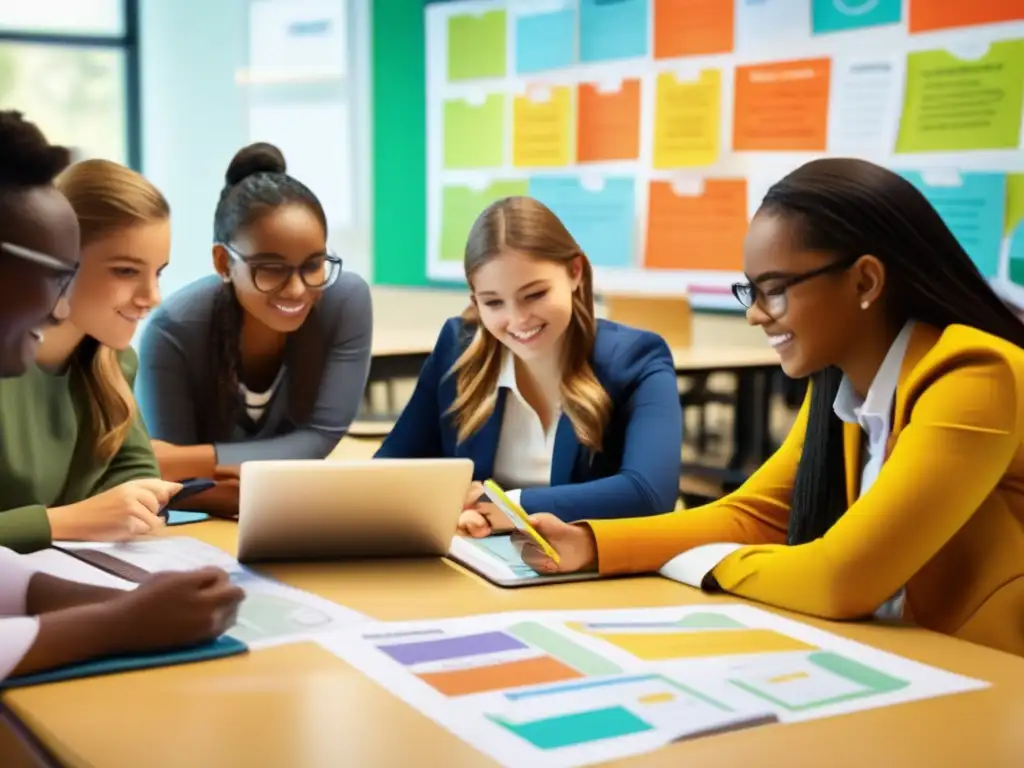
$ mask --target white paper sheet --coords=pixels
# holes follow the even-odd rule
[[[837,56],[832,59],[832,94],[828,124],[830,153],[842,155],[884,156],[894,150],[901,112],[905,71],[905,56],[879,54],[875,56]]]
[[[690,606],[631,610],[505,613],[435,621],[373,623],[320,638],[319,643],[502,765],[535,765],[558,768],[603,762],[657,749],[672,741],[718,728],[755,727],[767,718],[789,723],[988,687],[986,683],[913,662],[749,606]]]
[[[246,597],[240,609],[237,625],[227,633],[255,648],[312,640],[323,633],[334,632],[363,623],[368,619],[365,615],[338,604],[263,576],[244,566],[218,548],[195,539],[184,537],[170,537],[143,540],[127,543],[59,543],[64,548],[102,551],[151,573],[162,571],[186,571],[208,566],[220,567],[229,573],[233,582],[245,589]]]

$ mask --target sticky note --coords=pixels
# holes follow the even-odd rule
[[[832,93],[828,123],[828,145],[830,153],[856,155],[879,153],[891,153],[895,145],[903,93],[905,66],[905,55],[898,53],[882,53],[875,55],[847,55],[834,57],[832,63]]]
[[[747,192],[745,179],[710,179],[704,179],[698,191],[665,181],[651,182],[649,190],[647,232],[644,265],[647,269],[684,270],[742,271],[742,247],[747,227]]]
[[[524,180],[496,180],[479,189],[463,185],[447,185],[443,187],[441,197],[441,227],[439,260],[461,262],[464,258],[465,247],[468,236],[474,222],[487,206],[500,199],[511,196],[525,196],[528,191],[528,182]]]
[[[580,61],[585,62],[596,62],[644,57],[648,52],[648,0],[579,0],[579,39]]]
[[[579,83],[577,97],[577,161],[581,163],[635,159],[639,156],[640,138],[640,79],[627,79],[610,86],[594,83]]]
[[[636,219],[635,202],[635,182],[633,178],[597,178],[593,184],[586,177],[532,177],[529,186],[529,194],[549,207],[562,221],[593,265],[608,267],[628,267],[633,265],[635,248],[634,228]]]
[[[449,169],[470,169],[502,166],[503,160],[505,97],[501,94],[490,94],[479,105],[461,100],[450,100],[445,102],[443,112],[444,138],[444,168]]]
[[[1012,21],[1024,19],[1024,8],[1019,0],[909,0],[909,32],[915,33]]]
[[[812,27],[814,34],[820,34],[893,24],[897,23],[901,20],[902,0],[812,0]]]
[[[699,55],[707,55],[733,52],[734,45],[735,0],[654,0],[654,58],[660,59]]]
[[[997,275],[1003,231],[1005,226],[1006,194],[1006,177],[1003,173],[980,172],[959,172],[958,183],[939,183],[923,173],[914,171],[902,171],[901,175],[912,183],[924,194],[985,277],[992,278]]]
[[[653,166],[658,169],[710,165],[718,159],[720,151],[721,119],[721,75],[720,70],[702,70],[696,79],[680,78],[675,73],[667,72],[659,74],[656,84],[656,92]]]
[[[473,79],[503,77],[506,69],[506,13],[502,11],[491,11],[481,15],[465,14],[450,17],[448,21],[448,81],[457,81]]]
[[[943,50],[920,51],[908,54],[905,98],[896,149],[898,153],[1018,148],[1020,141],[1021,115],[1024,104],[1024,39],[992,42],[983,56],[972,60],[961,59],[952,52]]]
[[[547,167],[568,165],[570,161],[571,135],[571,88],[566,86],[539,89],[515,97],[513,125],[513,165],[520,167]]]
[[[822,151],[826,150],[827,116],[829,102],[830,58],[817,58],[737,67],[735,71],[735,101],[733,127],[733,149],[737,151]]]
[[[778,58],[780,51],[785,52],[791,46],[805,47],[811,36],[811,19],[810,2],[806,0],[736,0],[735,45],[736,52],[745,54],[762,55],[766,58]]]
[[[521,14],[516,17],[515,46],[515,66],[517,73],[525,74],[558,69],[570,66],[576,62],[576,13],[571,8],[540,13]]]

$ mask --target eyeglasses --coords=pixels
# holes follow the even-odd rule
[[[6,242],[0,242],[0,251],[45,269],[56,283],[57,289],[57,302],[65,295],[73,283],[78,272],[79,264],[70,265],[54,257],[26,247]]]
[[[732,293],[744,308],[750,308],[755,304],[774,320],[784,315],[788,309],[787,289],[818,276],[847,269],[861,257],[858,255],[836,261],[820,268],[778,280],[767,291],[751,281],[732,284]]]
[[[284,288],[291,280],[294,274],[298,274],[304,285],[311,289],[323,289],[332,285],[340,273],[342,266],[342,259],[331,253],[319,254],[308,259],[299,266],[293,266],[282,261],[266,261],[260,260],[268,255],[249,256],[242,254],[229,245],[220,243],[231,256],[246,265],[255,288],[262,293],[274,293]]]

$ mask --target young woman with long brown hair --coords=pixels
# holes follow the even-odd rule
[[[422,370],[412,398],[376,456],[381,458],[465,456],[474,460],[474,480],[460,524],[461,531],[477,537],[508,529],[491,504],[482,501],[479,481],[494,477],[528,512],[549,511],[564,520],[639,516],[671,511],[677,498],[682,429],[677,381],[669,348],[660,336],[595,318],[591,267],[583,251],[553,212],[531,197],[511,197],[494,203],[481,214],[470,231],[465,253],[465,270],[472,302],[462,317],[448,320]]]
[[[54,182],[76,213],[81,235],[81,261],[69,297],[70,313],[66,320],[43,333],[33,364],[21,378],[0,382],[0,510],[0,545],[22,550],[42,549],[53,539],[117,540],[145,533],[162,524],[157,514],[179,485],[163,481],[132,396],[132,382],[138,362],[130,344],[139,321],[159,302],[158,278],[169,256],[169,207],[160,192],[135,171],[107,160],[87,160],[67,168]]]
[[[149,652],[191,646],[215,638],[233,625],[243,593],[221,569],[207,568],[188,572],[160,574],[131,591],[103,588],[57,578],[35,570],[33,561],[0,546],[0,679],[29,674],[121,653]],[[0,111],[0,378],[9,381],[30,372],[39,341],[52,326],[69,318],[67,291],[79,268],[79,227],[74,210],[52,184],[55,176],[69,164],[69,150],[49,143],[38,128],[14,111]],[[43,431],[23,433],[11,429],[6,409],[0,421],[4,458],[10,452],[37,455],[36,471],[48,465],[54,436]],[[33,475],[2,478],[0,493],[20,493],[35,483]],[[11,424],[27,426],[12,413]],[[38,407],[33,410],[37,417],[46,411]]]

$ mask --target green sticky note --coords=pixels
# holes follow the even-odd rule
[[[452,100],[444,102],[444,169],[471,169],[500,167],[503,163],[504,134],[505,126],[505,97],[501,94],[491,94],[479,105],[460,100]]]
[[[448,21],[448,80],[455,81],[482,78],[504,77],[506,69],[506,11],[491,11],[481,15],[467,14],[450,17]]]
[[[469,232],[476,219],[488,205],[499,199],[510,196],[525,196],[528,192],[528,182],[524,180],[503,180],[494,182],[481,191],[467,186],[444,186],[442,193],[442,211],[440,261],[462,261]]]
[[[896,147],[898,153],[992,149],[1016,149],[1020,142],[1021,114],[1024,107],[1024,39],[993,42],[984,56],[974,59],[962,59],[944,49],[909,53],[904,105]]]
[[[1006,186],[1007,192],[1005,214],[1005,221],[1004,236],[1011,236],[1015,229],[1024,222],[1024,173],[1015,173],[1006,175]]]

